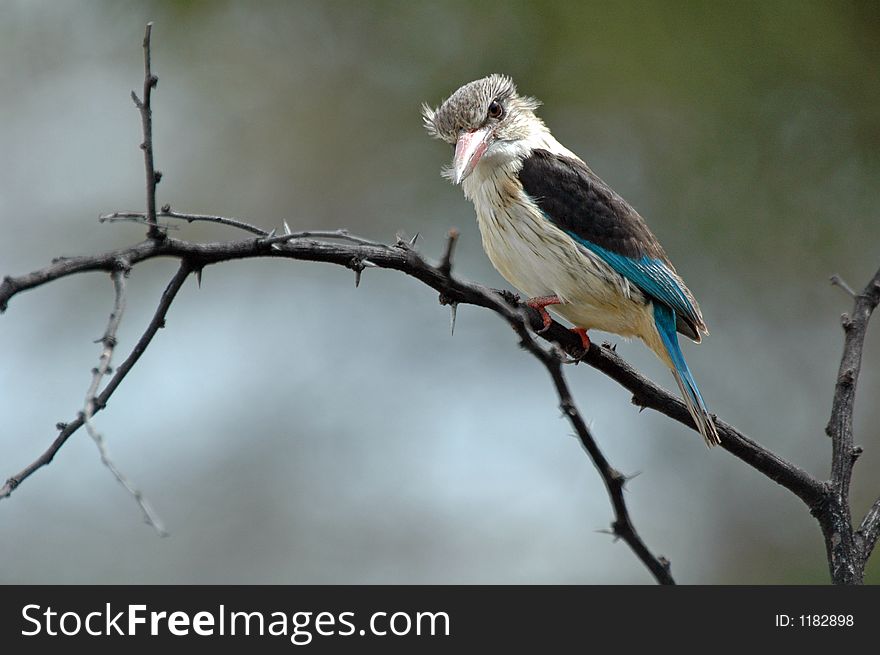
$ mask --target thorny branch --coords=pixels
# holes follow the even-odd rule
[[[153,165],[150,95],[157,81],[150,68],[150,23],[144,39],[145,69],[143,100],[132,94],[142,118],[147,186],[147,212],[117,212],[100,217],[101,221],[132,220],[149,224],[148,239],[122,249],[88,256],[58,258],[45,267],[17,277],[7,276],[0,283],[0,313],[15,295],[67,276],[90,271],[104,271],[113,275],[114,283],[122,283],[121,270],[127,271],[143,261],[158,257],[176,257],[181,264],[162,295],[154,317],[125,361],[118,367],[101,393],[96,393],[102,376],[107,373],[115,339],[115,325],[121,312],[121,294],[117,286],[117,303],[105,334],[102,358],[87,397],[85,410],[69,423],[58,424],[59,434],[43,454],[0,487],[0,499],[9,496],[20,483],[51,460],[69,437],[101,410],[151,342],[188,275],[210,265],[238,259],[268,257],[330,263],[354,269],[357,282],[366,266],[395,270],[415,278],[440,293],[440,301],[454,309],[462,302],[487,308],[502,316],[515,330],[522,346],[542,362],[552,377],[562,409],[605,482],[616,516],[611,531],[626,542],[659,582],[672,582],[667,561],[652,555],[634,530],[622,495],[625,478],[607,462],[574,403],[561,369],[562,360],[556,346],[541,346],[536,336],[561,348],[566,353],[608,375],[633,394],[633,403],[659,412],[693,429],[693,422],[682,401],[642,376],[607,347],[594,344],[584,354],[579,337],[555,321],[538,335],[533,333],[544,325],[539,314],[509,292],[494,290],[451,276],[452,259],[457,233],[451,231],[440,264],[433,265],[417,252],[412,241],[399,238],[392,246],[351,235],[345,230],[292,232],[284,222],[284,235],[266,231],[238,218],[174,212],[168,204],[156,212],[154,191],[161,176]],[[862,449],[853,445],[852,414],[866,331],[871,314],[880,301],[880,270],[860,294],[856,294],[836,275],[832,282],[854,296],[854,312],[844,316],[845,345],[827,433],[832,439],[833,458],[831,480],[822,482],[758,444],[726,422],[715,419],[723,448],[799,497],[818,520],[825,538],[833,582],[850,584],[861,582],[865,565],[880,537],[880,497],[866,514],[857,530],[853,531],[849,505],[849,489],[853,465]],[[255,237],[224,242],[200,243],[169,238],[166,227],[158,224],[157,217],[194,222],[212,222],[244,230]]]

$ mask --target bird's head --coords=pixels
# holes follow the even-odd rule
[[[495,74],[469,83],[457,90],[436,109],[424,104],[422,110],[425,128],[431,136],[447,142],[455,148],[452,165],[443,172],[453,183],[459,184],[470,175],[481,161],[494,161],[499,164],[525,155],[527,140],[537,132],[547,129],[533,111],[541,104],[536,99],[518,95],[513,81],[507,76]]]

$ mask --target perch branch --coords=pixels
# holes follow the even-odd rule
[[[194,270],[225,261],[261,257],[284,258],[349,266],[353,259],[367,260],[379,268],[397,270],[417,279],[441,293],[447,303],[468,304],[495,309],[495,304],[487,299],[499,295],[479,284],[458,280],[454,285],[436,268],[429,265],[407,242],[399,240],[395,246],[334,243],[282,235],[276,237],[209,243],[194,243],[168,237],[161,241],[146,240],[129,247],[95,255],[62,258],[43,268],[17,277],[7,276],[0,283],[0,311],[6,310],[10,300],[19,293],[69,275],[98,270],[109,271],[118,258],[125,257],[133,266],[142,261],[158,257],[175,257],[184,261]],[[811,507],[823,501],[826,492],[823,484],[795,465],[787,462],[723,421],[716,420],[723,448],[797,495]],[[609,348],[593,344],[581,360],[612,378],[632,393],[636,404],[653,409],[693,429],[693,423],[684,405],[679,399],[638,373]],[[554,320],[540,336],[550,342],[555,342],[575,357],[582,354],[579,337]],[[532,329],[538,330],[543,325],[539,314],[519,302],[514,294],[504,293],[502,297],[508,305],[526,310]]]

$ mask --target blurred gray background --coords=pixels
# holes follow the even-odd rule
[[[683,347],[711,409],[768,447],[822,477],[829,473],[830,443],[824,435],[843,338],[838,319],[852,302],[827,280],[833,272],[860,288],[880,265],[880,12],[873,3],[776,2],[704,3],[482,2],[4,2],[0,5],[0,274],[20,274],[45,265],[55,256],[94,253],[140,240],[142,226],[98,224],[98,213],[144,207],[140,122],[128,92],[142,85],[141,41],[146,20],[154,20],[154,69],[161,79],[153,100],[157,165],[164,173],[158,200],[183,211],[239,216],[270,230],[286,219],[293,229],[345,227],[378,241],[419,232],[421,250],[437,258],[449,226],[461,229],[456,272],[488,285],[506,286],[482,252],[471,205],[438,174],[452,152],[423,134],[419,103],[437,103],[461,84],[494,71],[512,74],[522,91],[544,100],[543,115],[553,132],[643,213],[701,303],[712,333],[701,346]],[[348,269],[267,259],[206,269],[201,289],[188,280],[156,340],[96,421],[117,463],[144,491],[172,534],[163,540],[142,523],[138,508],[104,468],[86,432],[76,433],[55,459],[0,504],[0,581],[8,583],[650,583],[651,578],[626,547],[602,533],[613,517],[600,480],[560,416],[551,384],[541,365],[517,348],[511,329],[487,311],[461,307],[455,337],[435,292],[397,273],[368,269],[358,290]],[[637,413],[625,391],[588,366],[567,369],[576,397],[612,463],[635,477],[626,494],[637,526],[650,547],[670,558],[678,581],[692,583],[809,583],[829,580],[820,530],[798,499],[721,450],[707,451],[697,434],[652,412]],[[34,459],[81,406],[113,298],[106,274],[72,277],[14,298],[0,322],[0,462],[4,479]],[[853,483],[858,518],[880,491],[880,337],[871,327],[856,410],[857,442],[866,447]],[[133,271],[116,362],[126,355],[148,321],[176,264],[156,259]],[[618,352],[669,389],[673,379],[640,343],[620,343]],[[184,225],[176,237],[217,240],[241,236],[222,226]],[[880,582],[880,557],[875,556],[868,579]]]

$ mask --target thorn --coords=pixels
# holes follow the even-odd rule
[[[364,262],[364,260],[359,257],[355,256],[349,262],[346,266],[355,272],[355,287],[358,288],[361,280],[361,275],[366,265]]]
[[[451,330],[450,332],[451,336],[454,336],[455,324],[456,324],[457,310],[458,303],[453,302],[449,304],[451,311]]]
[[[566,399],[560,402],[560,409],[564,416],[576,416],[577,411],[571,401]]]
[[[291,234],[292,232],[286,220],[283,220],[283,226],[287,235]]]
[[[280,245],[276,243],[272,243],[274,244],[271,244],[271,249],[280,251],[282,249]]]
[[[197,284],[199,288],[201,288],[202,280],[202,272],[203,270],[204,269],[200,268],[195,271],[197,280]]]
[[[361,263],[362,263],[362,265],[366,267],[376,268],[380,267],[378,265],[371,261],[366,259],[363,259]]]
[[[845,292],[850,296],[854,298],[857,294],[853,290],[838,274],[833,274],[830,278],[830,282],[832,286],[837,286]]]
[[[266,236],[265,238],[267,239],[271,239],[275,237],[276,235],[276,230],[274,227]]]
[[[418,231],[412,238],[409,243],[412,246],[414,246],[416,242],[420,235],[420,234]]]

